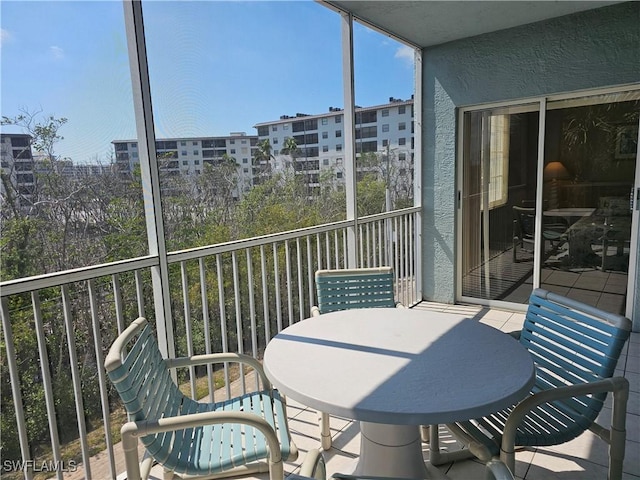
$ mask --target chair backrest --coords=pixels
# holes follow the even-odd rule
[[[157,344],[155,336],[150,324],[143,318],[138,318],[114,342],[105,360],[105,367],[109,377],[119,394],[130,419],[135,421],[154,420],[168,416],[174,416],[188,412],[195,402],[182,394],[171,377]],[[141,437],[141,441],[153,456],[168,449],[172,434],[161,433]]]
[[[595,381],[613,376],[614,371],[622,349],[630,334],[631,322],[628,318],[601,310],[571,299],[537,288],[531,295],[529,305],[520,339],[521,344],[525,346],[531,354],[536,365],[536,381],[533,392],[552,388]],[[584,428],[588,427],[587,423],[593,422],[602,408],[606,395],[602,394],[571,398],[561,402],[553,402],[553,408],[558,409],[575,420],[578,416]]]
[[[350,269],[336,270],[318,270],[315,275],[316,287],[318,299],[318,307],[321,313],[326,313],[354,308],[366,308],[395,307],[393,272],[391,267]]]
[[[517,228],[521,237],[521,239],[528,240],[534,240],[535,224],[535,208],[512,206],[517,225]]]

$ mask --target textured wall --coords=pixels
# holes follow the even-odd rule
[[[446,302],[454,301],[455,253],[456,171],[456,107],[610,86],[640,82],[640,2],[629,2],[463,40],[425,49],[423,53],[424,142],[423,161],[423,290],[425,299]],[[640,299],[636,310],[640,311]]]

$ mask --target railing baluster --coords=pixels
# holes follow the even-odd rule
[[[211,329],[209,311],[208,295],[206,278],[205,261],[204,257],[198,258],[199,266],[199,278],[201,293],[201,298],[203,321],[203,327],[205,347],[205,354],[212,354],[211,335]],[[207,373],[208,391],[210,399],[213,403],[215,400],[215,385],[213,377],[213,368],[211,364],[206,364]]]
[[[407,291],[406,286],[406,263],[407,259],[406,240],[406,217],[402,216],[404,217],[400,217],[401,241],[401,249],[400,270],[400,280],[402,287],[402,303],[407,305],[407,301],[406,294]]]
[[[383,221],[380,221],[376,222],[377,227],[378,241],[378,265],[381,266],[385,266],[385,262],[384,264],[383,260],[384,245],[383,240]]]
[[[223,266],[221,256],[221,254],[216,254],[216,264],[218,288],[219,305],[222,349],[223,354],[228,352],[228,340],[226,320],[226,314],[225,299],[223,275]],[[224,375],[226,392],[227,398],[231,398],[230,382],[229,367],[227,361],[224,364]]]
[[[90,464],[89,446],[87,440],[87,434],[82,393],[82,382],[78,366],[77,352],[75,338],[75,330],[71,310],[71,304],[68,285],[63,285],[61,288],[63,308],[63,312],[69,355],[69,361],[74,395],[76,415],[78,426],[81,451],[83,461],[85,480],[92,480]],[[118,283],[116,280],[117,275],[113,275],[113,282],[114,288]],[[116,305],[116,313],[118,309]]]
[[[334,239],[334,256],[335,260],[334,268],[337,269],[339,268],[339,237],[338,230],[335,230],[333,235]],[[328,241],[327,244],[327,249],[329,244],[329,242]]]
[[[61,456],[58,432],[56,419],[55,404],[47,351],[46,338],[39,295],[35,290],[32,294],[32,303],[35,322],[35,327],[38,349],[40,358],[42,378],[45,398],[45,402],[48,418],[53,458],[54,462],[60,465]],[[62,479],[62,470],[56,472],[57,479]]]
[[[136,292],[137,297],[138,315],[140,317],[145,317],[144,298],[143,284],[140,270],[135,270]]]
[[[394,264],[395,279],[396,285],[399,281],[399,258],[398,231],[398,226],[397,217],[393,217],[393,223],[391,235],[391,239],[393,248],[392,253],[395,265]]]
[[[285,242],[285,255],[286,267],[287,289],[288,311],[288,324],[292,326],[293,320],[293,306],[292,289],[291,266],[290,250],[289,246],[289,242],[287,239]]]
[[[252,354],[254,358],[258,358],[257,339],[257,330],[256,315],[254,293],[255,295],[253,280],[253,267],[250,249],[248,247],[245,251],[247,268],[249,302],[249,309],[250,317]],[[253,372],[255,380],[255,386],[256,390],[259,390],[259,380],[257,372]]]
[[[342,233],[343,247],[343,268],[347,268],[348,266],[348,261],[347,254],[348,256],[347,239],[347,232],[345,228]]]
[[[276,304],[276,312],[277,332],[282,331],[283,327],[282,317],[281,292],[280,287],[279,264],[279,258],[277,250],[277,242],[273,242],[273,247],[274,269],[274,275],[275,279],[274,282],[275,286]]]
[[[241,299],[238,264],[237,257],[237,250],[231,251],[234,292],[235,315],[237,342],[237,353],[244,354],[244,344],[242,320]],[[240,365],[239,374],[242,395],[246,393],[246,388],[243,368]]]
[[[311,236],[307,236],[307,252],[308,288],[308,298],[310,308],[314,303],[314,295],[313,291],[314,281],[314,269],[312,263],[313,250],[311,244]],[[305,311],[305,317],[307,316]]]
[[[415,283],[415,276],[414,253],[414,241],[415,239],[414,224],[415,226],[413,214],[408,214],[409,221],[410,225],[409,232],[409,257],[410,273],[408,277],[409,284],[411,288],[409,289],[410,301],[409,303],[411,304],[415,303],[415,290],[416,292]]]
[[[364,266],[363,245],[363,237],[362,224],[358,224],[358,240],[359,260],[358,267],[362,267]]]
[[[297,269],[298,293],[299,321],[304,320],[304,310],[303,283],[302,260],[302,254],[301,247],[300,238],[296,238],[296,253]]]
[[[376,266],[371,264],[371,224],[367,222],[367,267],[369,267]]]
[[[316,270],[319,270],[323,268],[322,253],[322,237],[319,232],[316,236],[316,255],[317,259],[316,266]],[[324,263],[328,269],[329,257],[329,253],[327,248],[327,259]],[[326,232],[325,235],[329,235]]]
[[[1,301],[1,313],[2,323],[6,353],[6,359],[9,371],[10,382],[16,418],[18,437],[22,458],[26,465],[32,460],[29,447],[23,401],[21,391],[21,382],[17,362],[17,356],[15,346],[13,339],[13,331],[9,314],[8,298],[4,297]],[[33,472],[30,470],[24,470],[25,480],[33,480]]]
[[[117,326],[119,335],[123,331],[125,327],[122,298],[121,291],[120,279],[118,274],[112,274],[112,284],[115,306],[115,310]]]
[[[97,312],[97,301],[94,283],[94,280],[87,280],[89,294],[90,308],[94,340],[94,344],[97,364],[99,386],[102,405],[103,421],[111,477],[116,478],[117,474],[116,470],[113,443],[110,428],[110,418],[109,405],[103,355],[102,348],[102,340],[100,328],[100,324]]]
[[[268,282],[266,258],[265,249],[265,245],[260,245],[261,267],[262,288],[263,312],[264,319],[265,341],[265,347],[271,339],[270,326],[269,300],[268,297]]]
[[[191,314],[189,294],[189,286],[187,269],[185,260],[180,263],[182,287],[183,303],[184,318],[187,347],[187,355],[190,357],[194,355],[193,347],[192,328]],[[191,366],[189,368],[189,376],[191,392],[191,398],[195,400],[197,399],[196,388],[196,384],[195,367]]]

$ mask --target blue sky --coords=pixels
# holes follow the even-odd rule
[[[255,134],[254,124],[301,112],[312,114],[326,112],[330,106],[343,107],[340,18],[338,14],[310,0],[234,2],[210,1],[148,1],[143,4],[156,137],[215,136],[240,131]],[[28,1],[4,0],[0,3],[1,47],[1,115],[13,116],[26,109],[69,119],[60,133],[66,138],[57,145],[56,153],[80,163],[108,160],[112,140],[135,138],[135,126],[122,3],[118,1]],[[364,106],[386,103],[390,96],[407,100],[413,92],[413,57],[410,48],[358,25],[354,31],[356,104]]]

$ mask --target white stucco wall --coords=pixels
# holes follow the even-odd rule
[[[423,117],[424,121],[423,166],[423,294],[425,299],[453,303],[455,295],[456,136],[456,107],[465,106],[640,82],[640,2],[629,2],[437,46],[423,50]],[[640,313],[640,297],[634,310]]]

